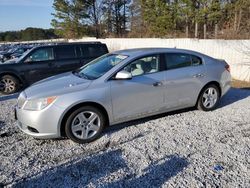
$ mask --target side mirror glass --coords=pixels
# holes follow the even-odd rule
[[[119,72],[118,72],[115,77],[115,79],[120,80],[124,80],[131,79],[132,78],[132,74],[124,70],[123,70]]]

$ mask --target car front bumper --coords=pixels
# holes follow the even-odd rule
[[[40,111],[32,111],[24,110],[20,108],[16,107],[15,109],[15,113],[16,119],[18,123],[18,127],[25,133],[31,136],[38,138],[44,139],[53,138],[57,138],[61,136],[60,129],[60,119],[63,113],[63,109],[53,105],[50,106]]]

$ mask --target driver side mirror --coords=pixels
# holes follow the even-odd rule
[[[118,72],[115,77],[116,80],[125,80],[132,79],[132,74],[124,70],[123,70],[119,72]]]

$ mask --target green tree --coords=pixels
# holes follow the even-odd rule
[[[129,5],[131,1],[129,0],[114,0],[112,1],[108,0],[104,0],[103,6],[104,16],[104,22],[106,25],[106,30],[108,34],[109,35],[113,33],[114,35],[118,37],[125,36],[127,32],[127,24],[129,20]]]
[[[147,28],[147,32],[149,36],[158,37],[165,37],[169,34],[172,29],[174,25],[171,19],[171,15],[170,8],[169,4],[165,2],[167,1],[161,0],[141,0],[142,6],[142,15],[145,25]]]
[[[237,33],[239,33],[244,30],[245,32],[249,32],[250,31],[249,26],[250,28],[250,0],[236,0],[238,1],[234,1],[234,19],[235,17],[234,24],[234,31]]]
[[[26,29],[21,31],[21,40],[27,41],[32,40],[39,40],[47,38],[46,35],[45,30],[38,28],[26,28]]]
[[[180,5],[179,4],[180,8],[179,9],[181,23],[179,24],[184,25],[185,25],[185,35],[187,38],[190,37],[190,28],[193,21],[194,15],[194,11],[195,7],[193,6],[193,2],[190,0],[183,0],[179,1]],[[182,24],[183,23],[185,24]]]
[[[133,37],[143,37],[145,29],[145,26],[143,21],[142,14],[141,0],[133,0],[133,2],[129,8],[130,22],[130,36]]]
[[[89,17],[87,13],[87,8],[88,10],[89,5],[88,1],[84,0],[54,0],[53,7],[55,9],[55,13],[51,14],[55,17],[52,21],[51,24],[54,28],[56,33],[61,36],[67,38],[77,38],[81,37],[86,34],[86,24],[84,20]]]
[[[220,0],[212,0],[211,4],[209,8],[209,12],[208,17],[209,22],[212,22],[212,25],[214,25],[214,35],[216,39],[218,35],[218,24],[222,16],[222,11],[221,7]]]
[[[17,32],[6,32],[4,37],[4,41],[14,41],[18,40],[16,33]]]
[[[10,42],[15,41],[27,41],[34,40],[51,39],[57,38],[59,37],[55,34],[53,29],[32,28],[31,28],[26,28],[26,29],[19,31],[9,31],[0,33],[0,41],[6,41]]]

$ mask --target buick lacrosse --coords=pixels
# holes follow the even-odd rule
[[[219,60],[197,52],[186,50],[162,48],[148,48],[143,49],[134,49],[118,51],[104,55],[74,71],[54,76],[36,83],[22,92],[19,97],[17,106],[15,110],[16,119],[21,130],[30,135],[39,138],[48,138],[67,137],[76,142],[81,143],[91,142],[99,137],[103,129],[107,126],[135,119],[184,108],[196,106],[200,110],[207,111],[215,109],[221,97],[229,90],[231,79],[229,65],[223,60]]]

